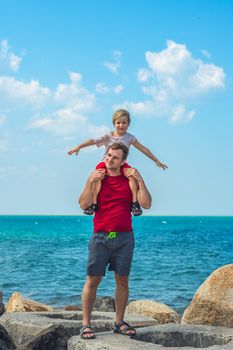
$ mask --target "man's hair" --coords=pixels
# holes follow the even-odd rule
[[[119,142],[120,143],[114,143],[107,148],[107,152],[105,153],[108,153],[109,149],[116,150],[122,150],[123,152],[122,160],[126,160],[129,152],[129,149],[124,144]]]
[[[125,116],[127,119],[129,125],[131,121],[130,114],[127,110],[123,109],[120,109],[114,112],[112,120],[114,126],[116,121],[116,120],[121,117]]]

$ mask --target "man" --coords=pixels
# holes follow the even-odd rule
[[[102,183],[98,198],[98,209],[95,214],[94,221],[94,232],[89,242],[89,251],[87,273],[87,278],[84,286],[82,295],[83,315],[83,325],[79,333],[83,339],[91,339],[96,338],[91,326],[91,314],[96,295],[97,288],[102,278],[105,274],[106,267],[109,265],[109,270],[113,270],[115,274],[116,287],[115,294],[116,317],[114,325],[114,332],[129,335],[136,335],[136,330],[123,321],[128,299],[128,280],[133,253],[134,245],[134,237],[132,229],[132,219],[131,215],[132,195],[127,177],[121,174],[121,167],[124,163],[128,154],[128,148],[120,143],[113,143],[108,149],[105,158],[106,172],[102,169],[94,171],[89,177],[79,200],[81,208],[84,209],[90,206],[92,202],[92,189],[95,182],[101,179]],[[151,196],[139,172],[133,168],[129,168],[127,176],[132,176],[137,180],[139,188],[138,193],[138,201],[141,206],[146,209],[150,208],[151,204]]]

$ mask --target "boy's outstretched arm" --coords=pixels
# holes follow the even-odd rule
[[[71,154],[76,153],[76,155],[78,154],[80,149],[83,148],[88,147],[94,145],[95,145],[95,143],[93,139],[89,139],[91,140],[88,140],[84,142],[72,149],[68,152],[68,155],[73,155]]]
[[[160,167],[164,169],[162,170],[167,170],[165,169],[169,167],[167,165],[160,162],[147,147],[144,146],[136,140],[133,144],[135,148],[136,148],[143,153],[148,157],[154,161],[158,167]]]

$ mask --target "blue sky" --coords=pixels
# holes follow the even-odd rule
[[[128,161],[141,172],[153,197],[153,207],[144,213],[148,215],[233,215],[233,164],[232,160],[233,142],[232,100],[233,54],[233,2],[212,0],[164,1],[147,0],[129,1],[118,0],[104,1],[31,1],[0,1],[0,210],[0,214],[82,214],[76,202],[89,173],[101,159],[104,150],[95,147],[80,151],[78,156],[67,157],[67,150],[88,139],[112,129],[111,120],[113,111],[120,106],[126,108],[131,112],[132,122],[129,130],[163,162],[170,168],[165,172],[156,167],[154,163],[132,147]]]

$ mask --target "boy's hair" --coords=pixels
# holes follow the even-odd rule
[[[120,143],[114,143],[108,147],[106,153],[108,153],[109,149],[118,150],[122,150],[123,152],[122,160],[126,160],[129,152],[129,149],[124,144],[119,142]]]
[[[114,126],[116,121],[116,120],[121,117],[124,116],[127,118],[128,123],[129,125],[131,121],[130,114],[127,110],[123,109],[120,109],[114,112],[112,120]]]

